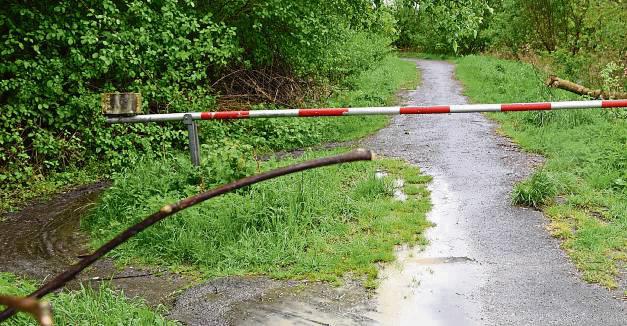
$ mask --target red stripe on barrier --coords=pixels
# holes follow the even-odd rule
[[[201,115],[201,119],[203,120],[218,119],[235,119],[248,118],[249,116],[249,111],[224,111],[220,112],[202,112]]]
[[[546,102],[548,103],[529,103],[507,104],[502,104],[501,107],[501,111],[517,111],[540,110],[551,110],[551,103]]]
[[[345,113],[348,112],[348,108],[330,108],[326,109],[300,109],[298,112],[298,116],[303,117],[327,116],[341,116]]]
[[[613,100],[611,101],[602,101],[602,108],[618,108],[623,107],[627,108],[627,100]]]
[[[428,107],[401,107],[400,110],[400,114],[422,114],[445,113],[450,113],[450,106],[432,106]]]

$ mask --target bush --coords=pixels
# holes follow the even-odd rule
[[[91,162],[102,162],[104,171],[135,163],[144,154],[157,153],[185,147],[186,139],[182,124],[152,124],[105,127],[99,108],[99,93],[113,91],[133,91],[142,93],[145,100],[144,111],[152,113],[208,110],[216,107],[216,93],[210,86],[229,69],[259,69],[270,66],[280,66],[296,78],[324,83],[342,83],[344,79],[376,64],[389,52],[394,30],[392,17],[385,7],[374,6],[367,0],[302,1],[280,0],[253,2],[239,0],[204,3],[187,0],[163,0],[147,2],[138,0],[73,2],[65,0],[53,4],[43,1],[28,2],[8,1],[0,14],[0,112],[0,181],[4,190],[41,179],[51,172],[83,167]],[[247,131],[259,139],[270,133],[287,138],[279,147],[297,146],[317,141],[320,136],[310,130],[311,125],[301,124],[304,136],[299,136],[283,122],[255,122],[246,125]],[[216,137],[224,134],[214,128],[215,134],[206,137]]]
[[[430,53],[457,54],[465,54],[480,51],[487,41],[480,36],[480,31],[484,29],[492,10],[487,1],[477,0],[451,1],[436,1],[396,0],[393,5],[394,13],[398,26],[399,35],[396,45],[402,48],[411,48]]]
[[[78,4],[68,0],[53,4],[41,1],[26,5],[19,2],[7,4],[0,20],[2,50],[0,54],[0,106],[0,144],[7,149],[0,154],[0,180],[9,183],[22,183],[34,175],[82,164],[89,155],[115,166],[132,162],[138,151],[150,150],[156,143],[168,147],[181,146],[184,138],[178,126],[145,125],[105,127],[99,106],[99,93],[116,90],[141,92],[147,100],[147,109],[152,112],[204,109],[214,102],[205,84],[212,70],[225,64],[240,52],[234,41],[234,29],[212,21],[211,16],[194,11],[191,1],[164,0],[156,2],[130,1],[119,3],[111,1],[89,1]]]

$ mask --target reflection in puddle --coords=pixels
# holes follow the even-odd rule
[[[481,284],[482,266],[472,258],[472,253],[468,246],[469,241],[464,231],[463,221],[460,217],[460,204],[449,190],[444,178],[435,176],[431,185],[433,208],[427,218],[437,226],[427,230],[426,235],[430,242],[426,249],[402,247],[397,250],[397,262],[381,271],[382,281],[377,293],[378,311],[370,317],[385,325],[462,325],[477,324],[479,319],[480,305],[476,292]]]

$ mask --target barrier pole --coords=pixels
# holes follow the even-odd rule
[[[491,112],[536,111],[582,109],[601,109],[627,107],[627,100],[591,100],[585,101],[545,102],[498,104],[475,104],[453,105],[419,106],[409,106],[346,108],[323,108],[268,110],[234,111],[202,112],[158,114],[152,114],[118,117],[107,117],[107,123],[139,123],[183,120],[186,115],[190,115],[192,120],[218,120],[260,118],[295,117],[349,116],[370,115],[393,115],[416,114],[439,114],[458,113]]]

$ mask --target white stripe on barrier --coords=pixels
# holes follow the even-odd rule
[[[595,108],[602,107],[602,102],[604,101],[598,100],[594,101],[588,101],[586,102],[591,103],[590,106],[581,106],[581,101],[572,101],[556,102],[552,102],[551,108],[554,109],[576,109],[591,108]]]
[[[480,104],[476,105],[450,105],[451,113],[462,113],[483,112],[497,112],[501,111],[501,104]]]

